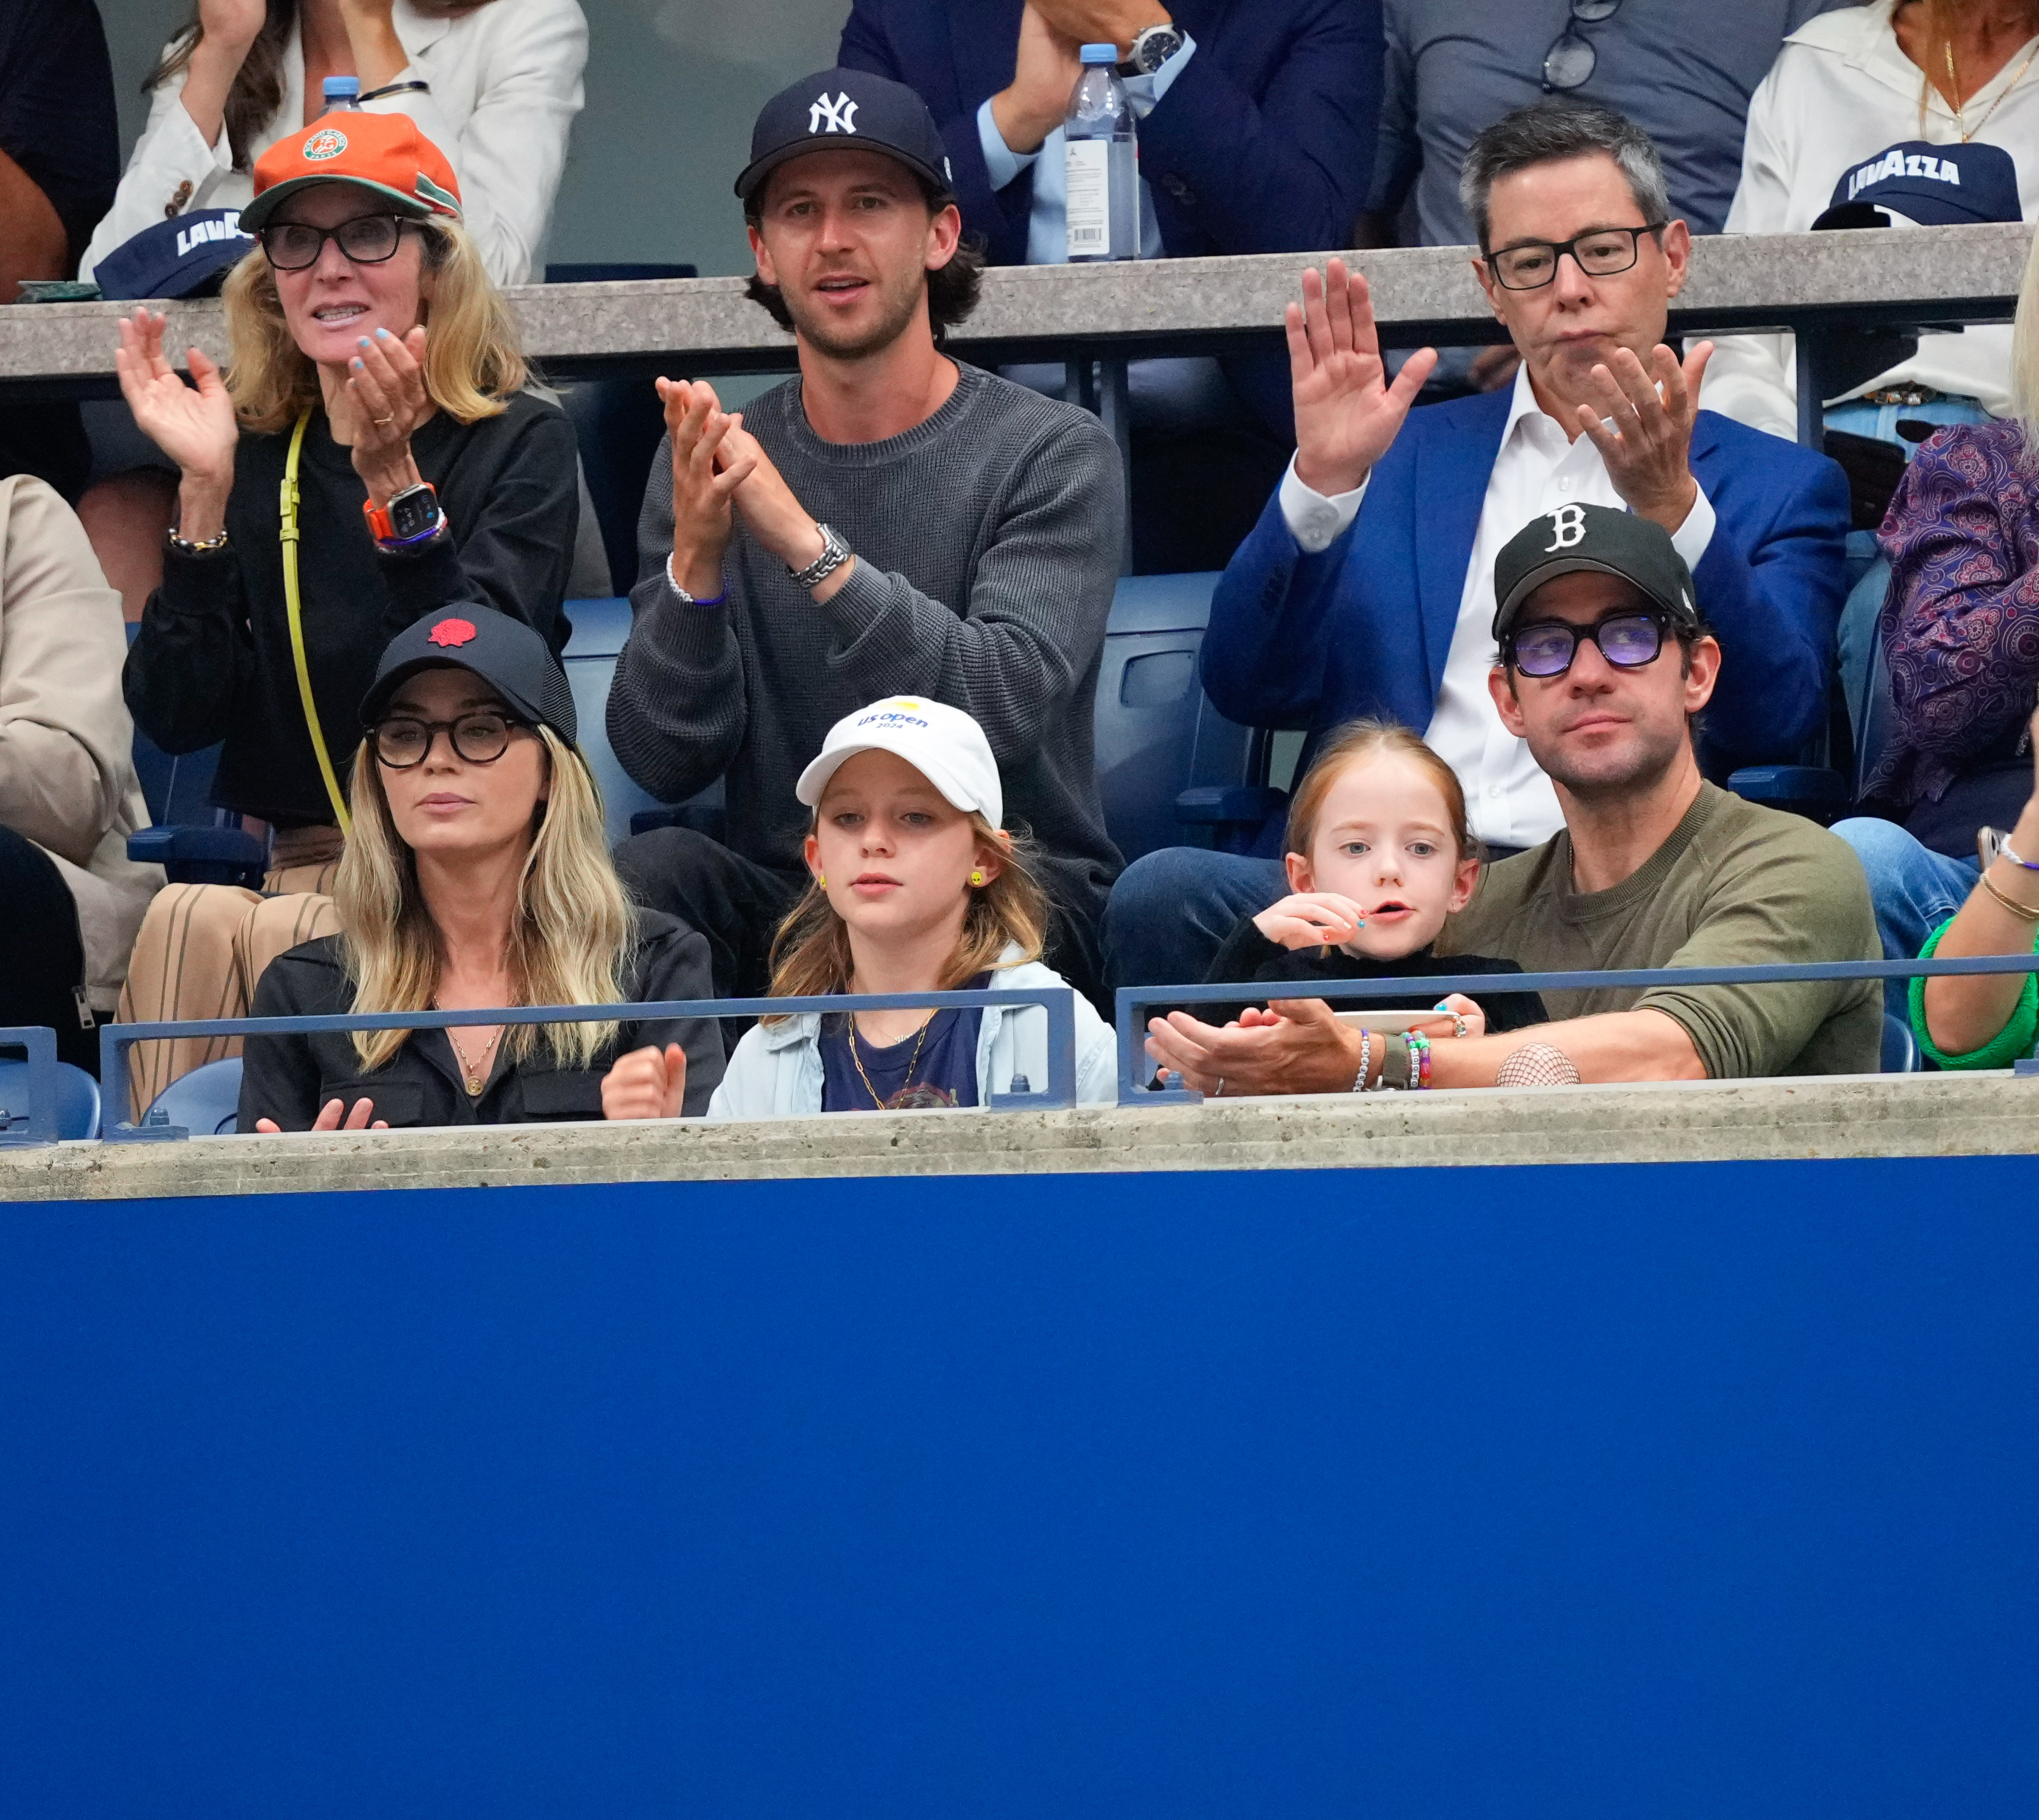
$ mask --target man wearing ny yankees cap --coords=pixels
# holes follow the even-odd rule
[[[1809,821],[1749,803],[1703,780],[1695,752],[1695,724],[1713,696],[1724,655],[1701,617],[1691,572],[1664,529],[1640,515],[1586,503],[1541,513],[1504,546],[1495,563],[1490,698],[1509,731],[1523,740],[1555,788],[1564,826],[1542,845],[1486,868],[1470,905],[1448,921],[1435,952],[1507,956],[1529,972],[1709,967],[1878,959],[1881,951],[1860,864],[1844,842]],[[1599,1081],[1713,1079],[1874,1072],[1879,1065],[1882,994],[1873,980],[1543,992],[1555,1021],[1509,1033],[1434,1040],[1427,1085],[1468,1088],[1515,1081],[1510,1058],[1532,1044],[1559,1068],[1535,1079]],[[1239,1024],[1217,1030],[1179,1012],[1150,1025],[1149,1053],[1194,1088],[1227,1095],[1353,1091],[1361,1071],[1359,1035],[1316,1000],[1247,1012]]]
[[[725,780],[727,844],[685,828],[662,829],[625,843],[617,863],[640,896],[708,936],[720,992],[756,995],[769,984],[770,941],[806,880],[800,852],[809,822],[794,785],[837,720],[873,699],[921,694],[966,711],[984,728],[1001,771],[1009,824],[1034,836],[1056,910],[1046,959],[1081,990],[1099,991],[1097,924],[1121,860],[1106,832],[1095,782],[1091,725],[1101,652],[1124,537],[1123,480],[1116,446],[1093,416],[953,359],[940,340],[974,306],[982,257],[963,244],[944,144],[925,105],[909,88],[864,71],[835,69],[803,79],[766,104],[754,130],[751,160],[737,180],[758,268],[749,294],[795,336],[799,374],[732,414],[706,382],[659,380],[670,432],[647,488],[632,632],[617,667],[606,720],[614,750],[628,773],[660,800],[678,804]]]

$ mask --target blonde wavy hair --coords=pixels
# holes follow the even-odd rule
[[[420,318],[429,328],[423,374],[426,390],[437,408],[464,426],[503,412],[505,399],[522,389],[530,374],[514,321],[471,238],[458,222],[439,216],[412,222],[423,239]],[[290,332],[267,254],[258,245],[234,266],[222,291],[230,347],[226,382],[240,424],[250,432],[275,433],[288,427],[322,399],[317,370]]]
[[[963,928],[934,990],[954,990],[979,974],[1038,959],[1045,945],[1050,901],[1035,871],[1035,849],[1031,840],[995,829],[980,812],[971,811],[969,819],[978,846],[999,854],[1002,863],[999,873],[982,887],[970,887]],[[815,996],[848,991],[854,968],[847,925],[833,908],[822,887],[811,877],[807,891],[780,926],[773,944],[771,997]],[[1016,958],[1005,959],[1006,948],[1016,944],[1021,952]],[[765,1024],[784,1021],[767,1016]]]
[[[518,1004],[598,1005],[623,1002],[636,925],[629,900],[609,856],[600,790],[582,756],[546,727],[535,729],[546,750],[551,790],[535,812],[533,838],[521,877],[507,959]],[[444,958],[439,936],[419,889],[414,853],[396,830],[370,743],[364,739],[353,764],[352,828],[337,873],[333,895],[342,928],[342,952],[358,1013],[429,1009],[437,993]],[[617,1023],[608,1021],[558,1025],[514,1025],[506,1031],[503,1046],[514,1060],[525,1060],[541,1036],[556,1066],[587,1068],[617,1035]],[[355,1032],[353,1041],[365,1070],[379,1069],[398,1051],[412,1032],[389,1030]]]

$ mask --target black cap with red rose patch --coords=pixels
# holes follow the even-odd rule
[[[363,698],[360,712],[363,728],[373,727],[383,716],[392,697],[404,679],[423,670],[440,667],[465,668],[490,685],[517,716],[549,728],[570,747],[577,742],[577,716],[571,684],[543,636],[522,621],[473,603],[460,603],[421,618],[390,641],[381,657],[374,681]]]

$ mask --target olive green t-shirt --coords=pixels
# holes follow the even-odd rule
[[[1562,830],[1540,847],[1486,868],[1471,905],[1448,922],[1436,952],[1506,956],[1529,972],[1740,965],[1881,959],[1881,946],[1861,864],[1845,842],[1808,820],[1750,804],[1708,782],[1664,845],[1630,878],[1601,893],[1574,891],[1570,833]],[[1554,1020],[1648,1007],[1672,1016],[1688,1032],[1710,1078],[1876,1072],[1879,1066],[1882,1013],[1880,982],[1865,981],[1544,993]]]

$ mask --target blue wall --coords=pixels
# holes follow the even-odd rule
[[[2030,1815],[2039,1795],[2038,1255],[2029,1160],[784,1182],[0,1208],[0,1784],[7,1811],[38,1817],[774,1815],[1820,1817]]]

